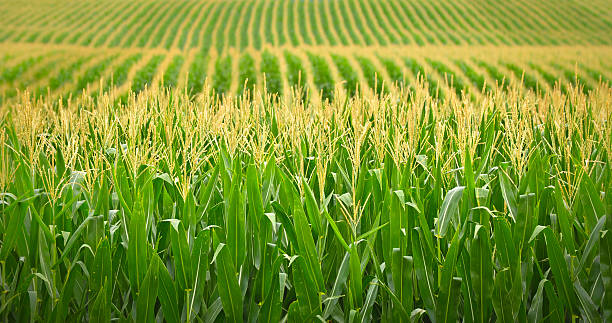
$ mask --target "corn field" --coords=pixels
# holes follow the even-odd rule
[[[0,322],[216,322],[427,322],[612,322],[612,169],[609,161],[612,145],[612,1],[493,0],[14,0],[0,3]]]
[[[453,96],[441,100],[432,97],[421,81],[413,89],[382,95],[359,94],[319,104],[305,104],[298,93],[285,101],[265,93],[236,99],[202,95],[193,100],[184,91],[148,91],[130,95],[126,104],[117,106],[113,97],[83,95],[64,106],[23,95],[2,114],[0,133],[1,187],[0,312],[3,321],[86,321],[185,322],[423,321],[427,322],[472,321],[600,321],[612,318],[611,221],[610,120],[612,91],[603,84],[585,95],[580,88],[557,89],[542,95],[521,95],[520,89],[496,90],[476,101]]]

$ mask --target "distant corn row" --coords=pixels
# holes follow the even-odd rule
[[[612,9],[607,1],[597,0],[588,2],[570,1],[527,1],[519,0],[490,2],[485,0],[467,1],[347,0],[291,0],[285,1],[263,0],[196,1],[174,0],[168,1],[152,0],[122,1],[116,0],[51,2],[43,0],[26,1],[20,0],[0,3],[0,20],[4,22],[0,35],[0,42],[42,43],[100,47],[182,49],[198,48],[204,55],[214,51],[220,55],[231,48],[241,50],[248,48],[259,50],[267,45],[280,46],[321,45],[327,46],[448,45],[612,45],[612,18],[605,14]]]
[[[189,94],[194,95],[203,91],[207,79],[209,88],[221,95],[238,95],[258,89],[283,96],[296,86],[317,97],[332,99],[336,87],[352,96],[359,92],[373,92],[379,94],[395,91],[400,87],[409,87],[421,78],[427,81],[431,93],[443,97],[451,93],[473,97],[490,93],[496,86],[506,90],[509,84],[519,84],[526,90],[542,93],[558,87],[565,93],[569,85],[580,86],[586,93],[596,87],[600,82],[609,85],[612,74],[606,64],[610,59],[606,50],[588,57],[570,54],[558,62],[533,54],[518,58],[511,55],[495,57],[460,55],[453,59],[431,58],[427,55],[409,56],[409,53],[397,55],[373,52],[350,52],[333,53],[275,49],[258,52],[247,51],[237,55],[204,56],[199,53],[188,55],[177,53],[117,50],[100,53],[93,51],[89,53],[65,49],[34,54],[24,53],[7,54],[0,59],[0,88],[4,100],[15,98],[18,90],[27,89],[35,95],[69,96],[78,94],[86,88],[94,92],[114,89],[121,93],[142,91],[146,87],[158,86],[185,88]]]

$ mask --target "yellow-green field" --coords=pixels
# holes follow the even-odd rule
[[[29,88],[34,94],[73,95],[89,88],[106,90],[116,87],[119,92],[141,91],[145,84],[185,88],[193,94],[203,91],[205,79],[217,93],[238,94],[246,90],[262,89],[265,74],[270,92],[287,93],[291,86],[300,85],[312,93],[324,92],[323,97],[330,98],[335,85],[343,82],[344,90],[354,93],[356,87],[379,92],[384,83],[390,90],[395,83],[412,84],[420,71],[443,93],[447,90],[446,81],[453,79],[453,85],[475,95],[502,82],[524,81],[524,87],[534,90],[548,90],[559,80],[563,86],[580,81],[589,89],[612,78],[612,63],[609,45],[612,41],[612,18],[605,14],[611,5],[605,0],[587,5],[579,2],[481,1],[472,2],[369,0],[263,1],[45,1],[1,2],[3,27],[0,33],[0,86],[4,99],[16,97],[16,90]]]
[[[612,322],[612,126],[612,1],[459,0],[263,0],[127,1],[19,0],[0,3],[0,322],[433,322]]]

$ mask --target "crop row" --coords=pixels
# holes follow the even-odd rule
[[[277,45],[371,45],[426,44],[449,45],[550,45],[587,44],[608,45],[612,43],[609,35],[612,30],[612,20],[594,9],[599,7],[601,0],[588,5],[571,2],[560,3],[550,0],[534,3],[516,0],[493,4],[486,1],[461,1],[449,3],[445,1],[365,0],[293,0],[280,2],[268,0],[251,1],[235,0],[221,2],[140,0],[127,3],[108,0],[97,2],[89,0],[81,6],[74,6],[66,13],[59,11],[64,7],[45,8],[47,14],[40,20],[39,6],[28,7],[29,15],[16,3],[3,3],[0,8],[5,11],[4,29],[0,33],[0,41],[92,45],[97,46],[185,48],[198,46],[204,54],[214,47],[219,55],[229,48],[243,49],[249,47],[259,50],[266,44]]]
[[[331,53],[327,55],[310,52],[303,56],[297,52],[287,51],[281,52],[265,50],[255,56],[245,52],[241,56],[225,55],[213,61],[199,52],[190,59],[182,54],[170,55],[166,65],[162,64],[163,54],[155,55],[156,59],[148,62],[130,78],[130,72],[141,59],[143,54],[133,54],[129,58],[114,54],[80,70],[85,61],[66,66],[41,68],[48,61],[42,58],[49,56],[16,57],[0,65],[0,85],[13,91],[15,87],[23,89],[36,82],[47,83],[38,93],[46,93],[46,85],[53,92],[64,84],[76,81],[74,87],[78,92],[101,79],[105,80],[105,91],[113,86],[120,87],[129,80],[133,90],[138,92],[160,75],[159,81],[168,87],[175,87],[180,83],[179,77],[185,77],[188,93],[195,94],[202,91],[206,77],[210,78],[212,88],[218,93],[229,93],[232,88],[239,94],[246,89],[252,91],[264,85],[269,93],[282,94],[290,89],[283,89],[285,81],[291,88],[299,87],[312,93],[322,93],[323,98],[333,98],[336,84],[341,83],[348,96],[354,96],[362,85],[378,94],[382,94],[407,84],[413,84],[420,78],[428,84],[430,92],[443,97],[445,92],[450,90],[459,95],[467,94],[471,97],[489,93],[498,86],[505,91],[511,82],[522,83],[526,89],[539,92],[559,86],[564,93],[569,85],[580,86],[585,93],[594,89],[599,81],[608,83],[610,79],[605,69],[590,67],[582,63],[575,65],[537,61],[515,62],[508,60],[457,59],[450,61],[429,58],[419,59],[408,57],[396,59],[383,55],[343,55]],[[28,70],[42,70],[34,76]],[[212,74],[207,75],[211,63]]]

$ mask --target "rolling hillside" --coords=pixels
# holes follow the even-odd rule
[[[238,94],[246,90],[263,89],[265,75],[267,91],[282,94],[294,86],[303,86],[310,92],[330,99],[336,87],[353,94],[358,87],[363,91],[393,91],[395,84],[411,84],[421,74],[441,94],[464,91],[476,96],[502,83],[522,83],[526,89],[542,92],[559,84],[580,83],[587,89],[595,87],[600,80],[606,83],[612,76],[612,56],[608,46],[612,41],[612,18],[603,14],[610,4],[604,0],[587,6],[583,2],[475,1],[405,1],[401,0],[239,1],[50,1],[0,2],[0,18],[4,23],[0,36],[0,87],[4,101],[13,98],[19,90],[27,89],[38,95],[49,93],[54,96],[75,95],[87,88],[97,91],[115,89],[120,93],[141,90],[146,86],[163,84],[170,87],[184,87],[193,94],[203,91],[206,79],[209,88],[221,94]]]

